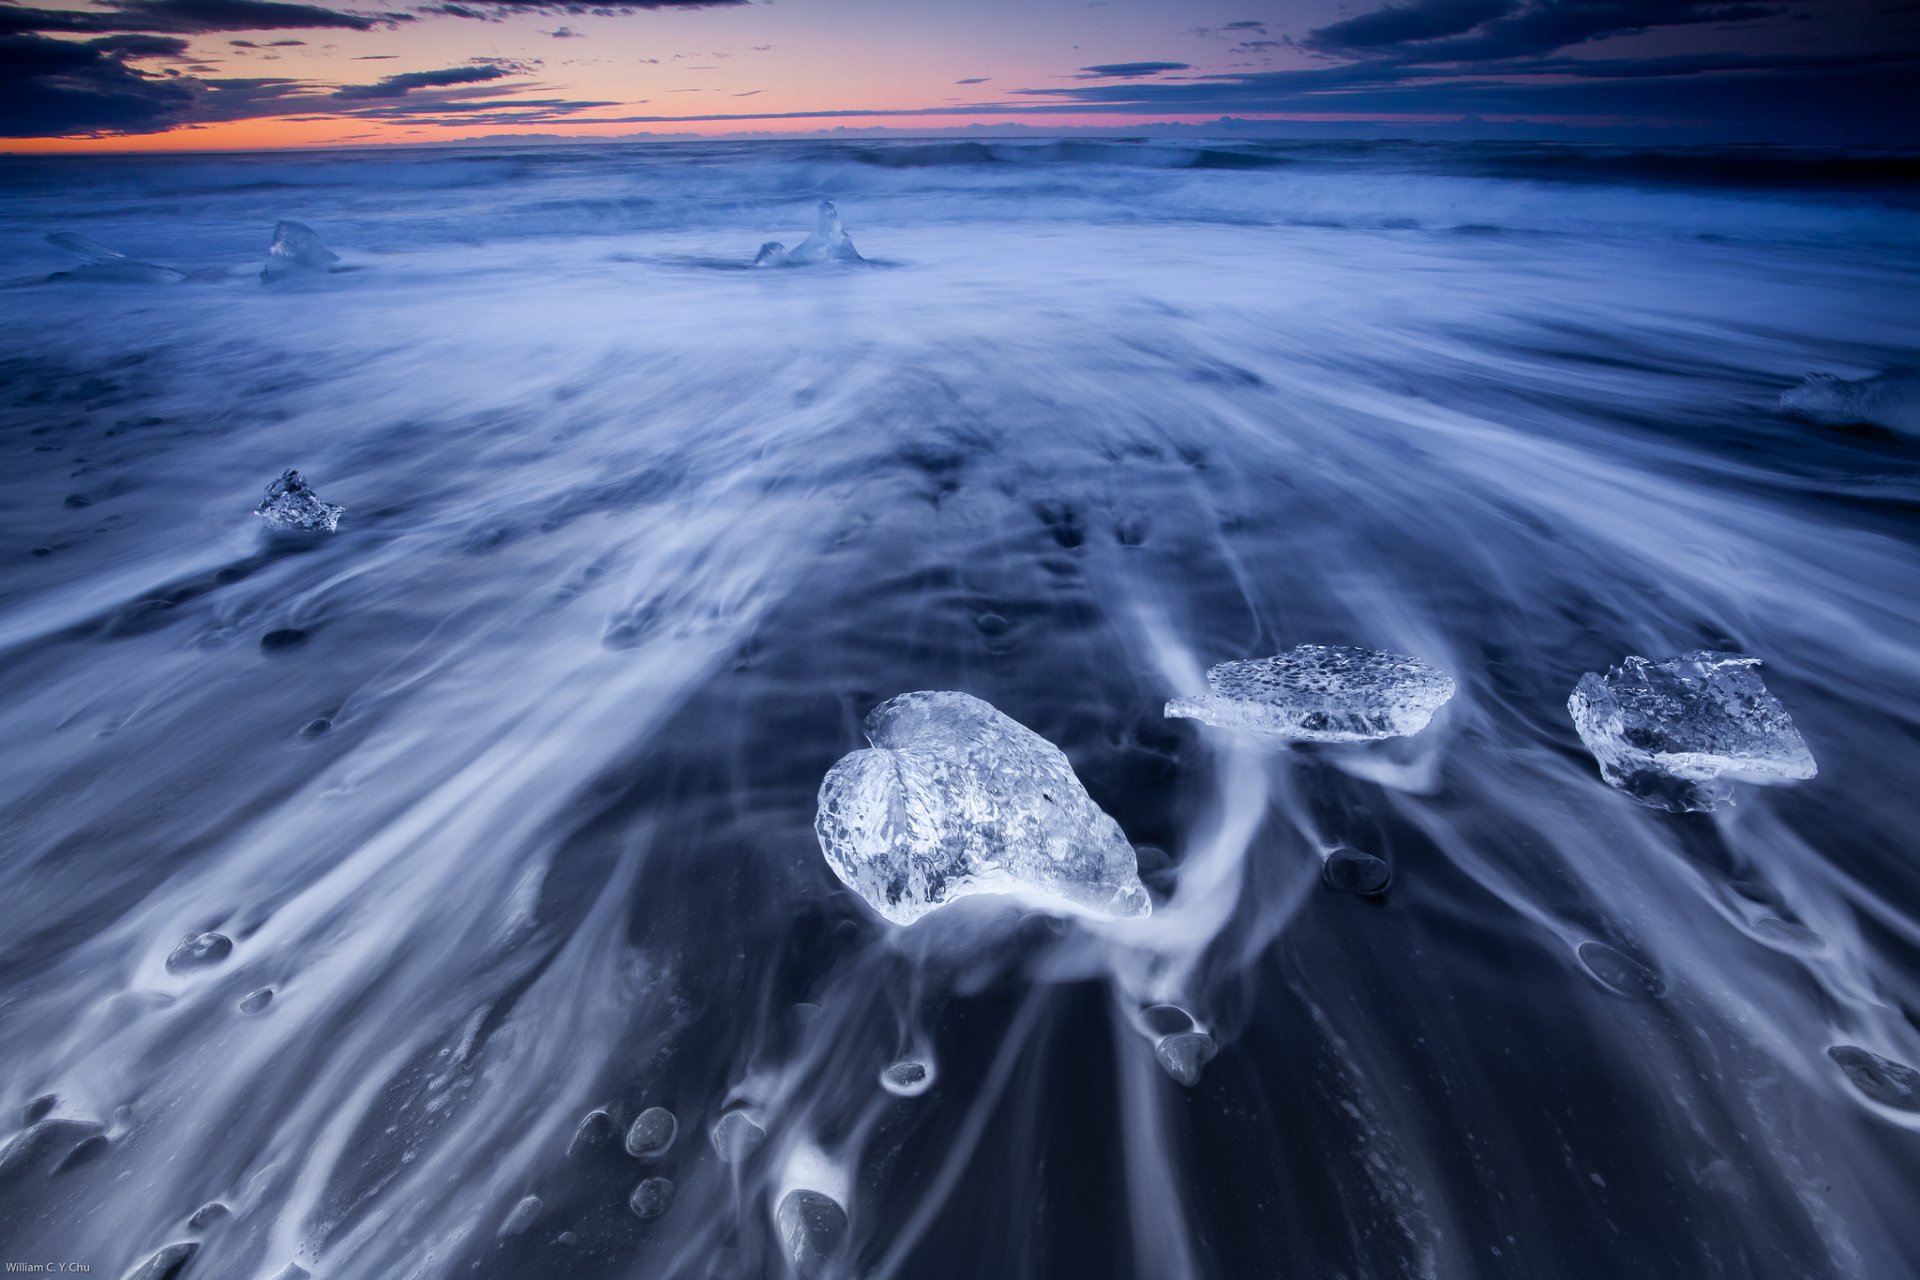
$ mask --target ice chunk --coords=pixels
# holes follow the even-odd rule
[[[898,696],[873,709],[865,721],[872,749],[853,752],[834,765],[821,785],[815,832],[833,872],[887,919],[903,925],[960,896],[1005,892],[1038,898],[1053,906],[1115,916],[1145,916],[1152,908],[1138,877],[1134,853],[1114,820],[1093,804],[1061,750],[981,700],[959,692],[920,691]]]
[[[1199,1083],[1204,1066],[1217,1054],[1217,1043],[1205,1032],[1194,1030],[1168,1035],[1159,1040],[1155,1048],[1156,1059],[1171,1078],[1186,1088],[1194,1088]]]
[[[255,511],[274,531],[288,533],[329,533],[335,531],[345,507],[325,502],[318,497],[296,470],[289,469],[267,487],[266,496]]]
[[[277,223],[266,262],[261,272],[262,280],[268,282],[293,274],[326,272],[339,260],[338,256],[327,249],[313,230],[301,222],[284,220]]]
[[[887,1092],[900,1097],[914,1097],[925,1093],[933,1084],[933,1073],[927,1064],[914,1060],[903,1060],[892,1064],[881,1073],[880,1083]]]
[[[829,261],[860,262],[865,261],[854,246],[831,200],[823,200],[819,203],[815,228],[806,240],[789,251],[777,241],[764,244],[755,259],[755,266],[808,265]]]
[[[204,932],[188,936],[175,947],[165,962],[166,969],[173,973],[187,972],[213,966],[224,960],[234,949],[230,939],[218,932]]]
[[[1920,1111],[1920,1072],[1907,1065],[1853,1045],[1834,1045],[1826,1051],[1842,1069],[1856,1088],[1864,1095],[1884,1105],[1906,1111]]]
[[[1829,425],[1872,424],[1900,432],[1920,434],[1920,372],[1890,372],[1858,380],[1846,380],[1829,373],[1815,373],[1781,396],[1780,407],[1786,414]]]
[[[830,1196],[814,1190],[799,1189],[788,1192],[776,1209],[776,1221],[791,1267],[800,1280],[818,1280],[827,1273],[844,1246],[849,1224],[845,1210]]]
[[[1816,763],[1784,708],[1767,690],[1755,670],[1760,664],[1757,658],[1702,650],[1658,662],[1632,655],[1604,676],[1584,674],[1567,702],[1575,727],[1607,782],[1655,808],[1676,812],[1711,810],[1732,792],[1721,776],[1762,783],[1809,779],[1817,773]]]
[[[629,1205],[634,1214],[643,1219],[652,1219],[663,1215],[671,1207],[677,1188],[669,1178],[656,1176],[645,1179],[638,1184],[630,1196]]]
[[[765,1140],[765,1130],[743,1111],[733,1110],[724,1114],[711,1130],[710,1138],[716,1153],[723,1162],[731,1164],[741,1163],[750,1157]]]
[[[641,1158],[655,1158],[664,1154],[671,1146],[677,1133],[677,1120],[673,1113],[665,1108],[656,1106],[647,1108],[638,1115],[627,1132],[624,1146],[630,1155]]]
[[[48,279],[120,283],[176,283],[185,280],[185,274],[172,268],[138,261],[77,233],[56,232],[46,236],[47,241],[82,259],[82,266],[53,274]]]
[[[1356,742],[1415,734],[1427,726],[1436,710],[1453,696],[1456,686],[1450,675],[1408,656],[1344,646],[1302,645],[1272,658],[1222,663],[1208,670],[1209,695],[1171,700],[1165,707],[1166,717],[1196,719],[1219,727],[1257,731],[1293,741]]]

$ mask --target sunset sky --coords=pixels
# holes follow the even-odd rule
[[[1380,8],[1366,0],[983,0],[740,0],[692,4],[663,0],[441,0],[376,7],[261,0],[54,0],[35,6],[0,1],[0,136],[4,150],[180,149],[428,142],[503,135],[594,136],[793,133],[877,127],[913,133],[971,127],[1055,129],[1209,125],[1280,132],[1355,124],[1416,133],[1463,118],[1582,134],[1838,143],[1914,143],[1920,126],[1920,4],[1909,0],[1418,0]]]

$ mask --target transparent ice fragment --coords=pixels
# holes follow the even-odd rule
[[[777,1206],[776,1221],[793,1273],[802,1280],[817,1280],[826,1274],[841,1252],[848,1232],[848,1218],[843,1208],[830,1196],[814,1190],[798,1189],[788,1193]]]
[[[1171,1078],[1186,1088],[1194,1088],[1199,1084],[1204,1066],[1217,1054],[1217,1043],[1205,1032],[1194,1030],[1168,1035],[1159,1040],[1155,1048],[1156,1059]]]
[[[68,232],[56,232],[46,236],[47,241],[81,258],[82,265],[53,275],[49,279],[121,283],[176,283],[185,280],[185,274],[172,268],[139,261],[79,234]]]
[[[822,200],[819,205],[815,228],[807,239],[793,249],[785,251],[782,261],[785,265],[806,265],[833,260],[852,262],[865,261],[854,246],[831,200]],[[763,246],[761,253],[765,255],[769,246]]]
[[[274,531],[292,533],[330,533],[336,530],[345,507],[321,500],[307,484],[297,470],[289,469],[266,488],[266,496],[255,511]]]
[[[1302,645],[1272,658],[1221,663],[1208,671],[1209,694],[1167,702],[1166,717],[1195,719],[1223,728],[1250,730],[1293,741],[1354,742],[1410,735],[1426,727],[1439,707],[1454,695],[1456,684],[1449,675],[1412,657],[1346,646]]]
[[[753,265],[757,267],[772,267],[787,265],[787,251],[783,243],[778,241],[770,241],[763,244],[756,255]]]
[[[301,222],[284,220],[277,223],[261,275],[262,281],[272,281],[292,274],[325,272],[340,260],[338,256],[327,249],[313,230]]]
[[[821,786],[815,830],[827,861],[837,876],[891,922],[906,925],[957,897],[1001,892],[1038,899],[1050,906],[1120,917],[1149,915],[1151,904],[1138,876],[1134,852],[1115,821],[1092,802],[1060,749],[981,700],[959,692],[920,691],[897,696],[875,708],[865,720],[872,749],[852,752],[831,768]]]
[[[1818,768],[1783,706],[1768,692],[1756,671],[1758,658],[1701,650],[1658,662],[1632,655],[1605,675],[1584,674],[1569,699],[1568,708],[1580,738],[1597,760],[1603,780],[1653,807],[1674,812],[1709,811],[1731,796],[1724,777],[1763,784],[1813,778]]]
[[[1857,380],[1847,380],[1830,373],[1815,373],[1781,396],[1780,406],[1785,414],[1828,425],[1874,424],[1899,432],[1920,433],[1920,373],[1896,371]]]
[[[711,1130],[710,1138],[716,1153],[723,1162],[737,1164],[749,1158],[765,1140],[765,1130],[743,1111],[734,1109],[724,1114]]]
[[[915,1060],[904,1060],[891,1064],[881,1073],[880,1082],[883,1088],[892,1095],[903,1097],[914,1097],[925,1093],[933,1084],[933,1074],[928,1064]]]

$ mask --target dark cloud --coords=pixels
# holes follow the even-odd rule
[[[441,70],[402,73],[386,77],[372,84],[346,86],[338,90],[335,97],[349,101],[401,98],[417,89],[441,88],[487,82],[509,77],[516,72],[511,68],[498,65],[469,65]]]
[[[1738,22],[1780,16],[1781,6],[1733,0],[1479,0],[1421,0],[1416,4],[1393,6],[1309,32],[1302,44],[1314,49],[1337,54],[1417,58],[1424,61],[1486,61],[1536,56],[1590,41],[1662,27]]]
[[[189,35],[225,31],[336,29],[364,31],[414,20],[406,13],[361,14],[278,0],[118,0],[110,4],[84,10],[53,10],[0,3],[0,34],[52,33],[79,34],[138,32]]]
[[[1134,78],[1151,76],[1170,71],[1189,69],[1189,63],[1145,61],[1097,65],[1080,68],[1092,78]]]
[[[987,83],[990,78],[984,77],[971,77],[958,80],[954,82],[957,85],[971,85]]]
[[[304,90],[287,80],[201,80],[190,76],[153,74],[129,64],[136,58],[179,58],[186,47],[185,40],[124,32],[92,41],[58,40],[35,34],[0,34],[0,137],[95,136],[157,131],[191,121],[216,121],[279,113]]]
[[[247,49],[255,49],[305,46],[308,42],[300,40],[279,40],[264,42],[257,42],[240,39],[228,40],[229,46]]]
[[[584,34],[573,30],[569,27],[563,25],[547,33],[551,38],[560,39],[571,39],[586,38]]]

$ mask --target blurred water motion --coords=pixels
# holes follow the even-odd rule
[[[801,1266],[867,1277],[1496,1276],[1887,1277],[1920,1272],[1914,1010],[1920,1007],[1918,445],[1895,434],[1788,420],[1778,396],[1815,370],[1857,379],[1913,362],[1920,249],[1911,168],[1824,156],[1809,187],[1791,157],[1692,170],[1574,149],[856,143],[0,161],[0,503],[0,1106],[0,1257],[80,1259],[106,1275],[196,1241],[179,1275],[753,1277]],[[970,692],[1052,742],[1136,847],[1154,910],[1143,920],[1060,922],[978,897],[893,928],[832,876],[812,832],[816,789],[876,703],[917,688]],[[1820,764],[1817,778],[1703,814],[1657,813],[1604,784],[1566,712],[1580,675],[1702,648],[1754,655]],[[1214,663],[1340,644],[1415,656],[1459,682],[1430,728],[1390,743],[1273,748],[1161,714]],[[64,229],[187,273],[182,284],[40,282],[73,263],[41,235]],[[758,245],[809,224],[829,197],[868,262],[749,272]],[[336,534],[270,542],[251,510],[288,467],[346,510]],[[260,261],[278,220],[307,223],[346,269],[261,283]],[[1386,895],[1331,892],[1321,860],[1343,848],[1387,864]],[[1193,1089],[1162,1070],[1160,1005],[1191,1016]],[[686,1131],[645,1160],[621,1136],[652,1106]],[[900,1062],[939,1064],[907,1089],[881,1085]]]

